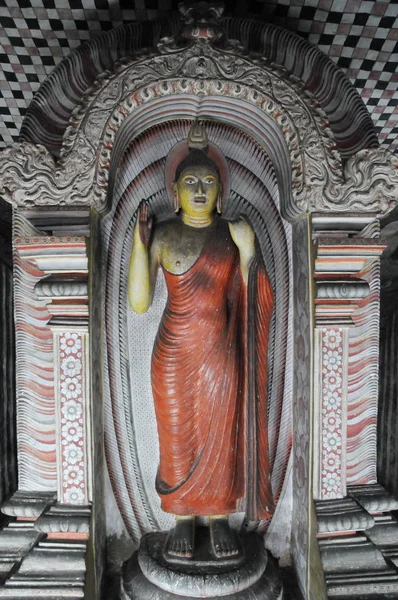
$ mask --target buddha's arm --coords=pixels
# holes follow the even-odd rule
[[[135,312],[140,314],[146,312],[151,307],[159,263],[157,249],[156,234],[152,243],[149,243],[151,225],[146,222],[147,230],[143,236],[143,228],[146,229],[139,214],[133,235],[133,246],[129,265],[128,288],[128,295],[130,305]]]
[[[253,230],[249,223],[243,219],[239,219],[238,221],[228,223],[231,236],[239,251],[241,272],[245,283],[248,283],[250,265],[255,255],[255,235]]]

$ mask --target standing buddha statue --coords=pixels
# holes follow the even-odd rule
[[[238,534],[229,525],[228,514],[244,510],[249,520],[268,519],[273,511],[273,499],[269,476],[267,425],[267,371],[269,326],[273,308],[273,291],[265,269],[252,226],[243,218],[230,222],[221,217],[227,193],[225,157],[215,145],[209,143],[202,123],[194,122],[187,143],[179,144],[177,152],[180,157],[169,186],[174,202],[175,216],[166,222],[157,223],[150,219],[147,202],[141,202],[133,235],[133,247],[130,261],[128,291],[130,305],[136,313],[145,313],[151,305],[158,269],[162,268],[167,286],[168,298],[153,348],[151,377],[160,449],[160,461],[156,483],[163,511],[176,515],[176,526],[168,535],[164,552],[169,557],[193,558],[195,550],[195,517],[209,516],[211,552],[216,560],[240,555],[241,547]],[[167,164],[176,164],[176,152],[173,148]]]

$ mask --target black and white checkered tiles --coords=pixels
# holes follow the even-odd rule
[[[238,16],[259,18],[297,32],[319,48],[340,66],[360,93],[372,117],[382,144],[390,149],[398,149],[398,0],[235,0],[226,3],[226,14]],[[34,93],[56,65],[82,42],[114,27],[136,20],[155,19],[167,16],[177,9],[178,1],[172,0],[70,0],[0,0],[0,147],[10,144],[17,138],[24,115]]]

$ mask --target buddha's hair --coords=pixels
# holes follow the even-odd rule
[[[220,173],[217,165],[207,154],[204,150],[194,148],[190,150],[188,154],[179,164],[176,169],[175,176],[175,181],[179,181],[178,180],[184,170],[189,167],[196,167],[201,166],[208,167],[214,170],[217,174],[220,180]]]

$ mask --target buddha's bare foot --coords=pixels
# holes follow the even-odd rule
[[[212,551],[216,558],[225,558],[237,556],[242,553],[242,547],[237,534],[230,526],[227,516],[210,517],[210,534]]]
[[[166,540],[164,554],[174,557],[187,558],[192,558],[194,550],[195,522],[195,517],[177,517],[176,526],[171,530]]]

